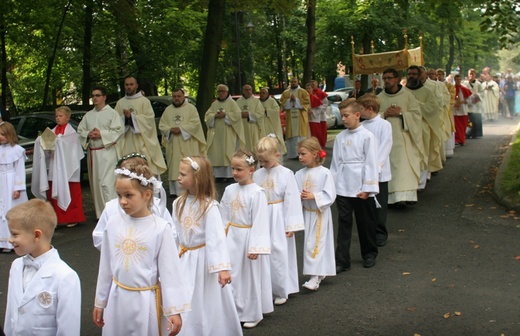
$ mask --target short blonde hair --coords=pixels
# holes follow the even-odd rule
[[[379,100],[376,95],[368,93],[364,95],[358,99],[358,103],[364,108],[371,108],[374,112],[379,112],[380,108],[380,104]]]
[[[274,155],[280,152],[280,144],[279,140],[275,137],[269,135],[259,139],[259,140],[256,146],[256,153],[258,154],[267,152],[269,154]]]
[[[69,107],[65,106],[61,106],[55,109],[57,110],[54,111],[59,112],[57,111],[64,113],[64,115],[68,117],[69,119],[71,115],[71,109]]]
[[[36,229],[40,229],[45,237],[50,240],[52,237],[57,224],[57,217],[55,212],[50,203],[40,199],[35,198],[11,208],[7,213],[6,216],[7,221],[18,224],[25,231],[33,231]]]

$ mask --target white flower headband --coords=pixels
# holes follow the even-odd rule
[[[190,164],[192,168],[196,171],[198,171],[200,167],[199,167],[198,163],[194,161],[191,157],[186,157],[185,159],[191,162],[190,163]]]
[[[153,185],[153,188],[154,192],[159,192],[162,186],[162,182],[157,180],[155,177],[150,177],[152,178],[148,179],[141,174],[142,175],[137,175],[136,173],[132,172],[126,168],[119,168],[114,171],[116,175],[123,175],[129,177],[130,179],[134,179],[139,180],[141,185],[144,186],[148,186],[149,184]]]
[[[246,160],[250,166],[255,164],[255,160],[253,156],[248,156],[250,157],[246,157]]]
[[[273,133],[271,133],[267,135],[267,137],[276,139],[277,138],[275,134]]]

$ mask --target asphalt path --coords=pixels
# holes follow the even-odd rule
[[[456,149],[455,156],[447,161],[444,169],[429,181],[425,190],[419,194],[419,203],[404,210],[389,210],[388,222],[389,242],[380,249],[375,268],[363,269],[355,228],[352,246],[352,270],[326,278],[315,293],[302,288],[299,294],[292,295],[285,305],[276,307],[256,328],[244,331],[244,335],[356,335],[384,336],[477,335],[520,335],[519,301],[520,295],[520,244],[520,215],[507,210],[493,198],[493,184],[496,173],[516,129],[518,120],[502,119],[496,122],[484,124],[484,139],[467,140],[466,146]],[[91,316],[98,269],[99,253],[92,245],[91,233],[96,221],[90,201],[88,185],[83,186],[88,221],[73,228],[57,228],[53,243],[64,260],[79,273],[82,286],[82,335],[100,335],[101,331],[93,324]],[[17,257],[12,254],[0,254],[0,314],[3,325],[10,263]],[[301,274],[303,232],[296,233],[301,284],[308,279]],[[302,168],[297,160],[286,160],[284,164],[295,171]],[[329,143],[326,167],[330,162],[331,141]],[[226,184],[219,183],[218,187],[221,195]],[[128,319],[139,318],[135,316],[121,316]],[[334,205],[332,209],[336,219],[336,210]]]

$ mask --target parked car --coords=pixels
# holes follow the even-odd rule
[[[19,137],[19,144],[26,150],[27,160],[25,164],[27,176],[32,176],[33,157],[34,149],[34,143],[39,134],[44,131],[47,127],[51,129],[56,126],[55,117],[55,113],[52,111],[43,111],[11,117],[10,121],[13,125]],[[69,122],[72,127],[76,130],[86,111],[72,111]],[[81,170],[83,173],[87,172],[87,168],[86,151],[85,156],[81,163]],[[30,178],[26,181],[29,182]]]
[[[335,127],[338,128],[342,128],[344,127],[343,123],[341,119],[341,115],[338,107],[340,103],[344,100],[348,98],[348,93],[347,93],[340,91],[334,91],[332,92],[326,92],[328,96],[327,97],[327,98],[332,109],[333,114],[335,115],[336,119]]]

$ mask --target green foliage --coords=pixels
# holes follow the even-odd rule
[[[512,145],[511,150],[510,156],[503,174],[501,184],[502,191],[503,191],[505,196],[509,198],[515,203],[520,203],[520,133],[517,133],[516,139]]]
[[[205,31],[208,12],[208,0],[185,1],[175,0],[126,0],[132,5],[125,9],[115,0],[74,0],[70,9],[58,43],[59,47],[50,80],[51,96],[45,104],[80,103],[83,81],[83,60],[86,16],[85,5],[92,2],[94,6],[91,51],[90,86],[100,84],[106,86],[111,96],[118,97],[120,81],[124,76],[144,71],[158,93],[167,96],[173,87],[182,86],[193,96],[197,95]],[[316,49],[314,69],[314,78],[332,80],[336,75],[336,65],[340,61],[348,67],[351,63],[351,35],[354,39],[357,53],[364,46],[364,52],[369,54],[371,40],[376,53],[404,48],[403,28],[407,28],[410,49],[419,45],[419,34],[423,35],[426,66],[438,67],[459,66],[465,70],[471,67],[478,69],[488,66],[498,69],[498,59],[495,52],[503,43],[504,39],[519,38],[513,23],[518,27],[518,6],[511,0],[488,3],[481,0],[425,0],[421,1],[361,0],[319,0],[316,9]],[[228,0],[224,20],[223,41],[219,41],[221,49],[216,75],[217,81],[236,87],[238,83],[237,67],[240,62],[242,82],[254,82],[256,88],[267,86],[282,89],[290,75],[302,75],[307,40],[305,31],[306,3],[300,0],[259,0],[253,3],[242,0]],[[5,20],[7,64],[1,64],[6,69],[10,88],[19,110],[26,111],[42,105],[46,66],[54,45],[62,11],[68,0],[45,0],[35,1],[3,0],[0,5]],[[116,22],[115,10],[128,10],[132,13],[120,13],[122,18],[135,21],[126,29]],[[139,52],[130,47],[129,38],[133,34],[139,34]],[[245,26],[251,21],[255,29],[249,33]],[[139,69],[143,59],[147,69]],[[492,30],[480,31],[483,26]]]

